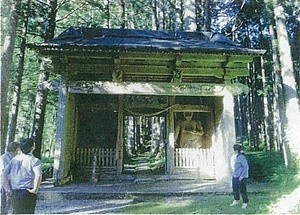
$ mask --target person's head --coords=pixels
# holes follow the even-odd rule
[[[193,116],[193,112],[184,112],[184,117],[187,119],[191,119]]]
[[[234,152],[239,153],[242,151],[242,146],[239,144],[234,144],[233,147]]]
[[[15,141],[11,142],[7,145],[7,152],[8,152],[12,153],[16,155],[18,152],[20,148],[19,146],[19,142]]]
[[[20,144],[20,148],[22,152],[22,153],[26,154],[30,153],[35,149],[35,145],[33,139],[31,138],[28,138],[21,140]]]

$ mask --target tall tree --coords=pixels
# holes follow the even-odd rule
[[[186,0],[185,2],[184,0],[183,10],[184,30],[187,31],[195,31],[197,30],[196,19],[196,15],[195,0]]]
[[[279,107],[284,107],[284,103],[282,85],[282,80],[280,72],[279,54],[278,53],[277,38],[276,31],[274,31],[275,23],[274,17],[270,17],[270,23],[269,30],[271,38],[272,59],[272,63],[274,74],[272,78],[273,78],[273,93],[274,97],[273,104],[271,111],[273,114],[274,139],[276,143],[275,148],[276,150],[281,149],[281,144],[283,139],[283,135],[282,132],[284,129],[283,124],[284,126],[283,120],[284,122],[284,111]],[[287,158],[286,151],[284,151],[285,162],[286,166],[288,163]]]
[[[1,146],[1,154],[5,151],[6,143],[5,145],[7,132],[8,122],[8,110],[7,103],[9,82],[10,72],[12,65],[13,54],[16,37],[17,26],[18,20],[17,8],[20,3],[20,0],[3,0],[1,6],[1,30],[4,35],[4,41],[1,41],[1,94],[0,98],[1,110],[1,120],[0,124],[1,126],[0,130]]]
[[[35,142],[36,146],[34,153],[35,157],[41,158],[41,152],[43,136],[43,132],[45,116],[46,107],[48,92],[48,88],[45,86],[49,79],[49,72],[47,68],[47,58],[41,59],[40,70],[38,89],[36,97],[34,117],[33,124],[32,133],[31,135]],[[49,7],[50,9],[45,32],[44,37],[44,42],[54,38],[54,34],[56,25],[57,3],[57,0],[49,0]]]
[[[285,137],[284,141],[286,141],[292,153],[295,153],[300,160],[300,148],[299,139],[298,135],[299,129],[298,123],[300,122],[299,101],[296,88],[296,83],[294,74],[294,70],[292,60],[290,44],[288,38],[288,34],[286,26],[286,19],[283,5],[283,1],[274,0],[274,11],[276,26],[276,30],[278,38],[279,56],[281,67],[281,72],[283,87],[285,106],[284,108],[285,112],[285,118],[286,118],[284,127],[285,131]]]
[[[28,0],[23,11],[24,11],[23,18],[23,23],[21,31],[21,41],[19,53],[18,65],[16,73],[16,82],[14,88],[12,99],[13,99],[11,107],[12,107],[11,111],[11,115],[9,128],[8,137],[8,142],[12,142],[13,141],[15,137],[17,120],[18,114],[20,97],[22,80],[23,75],[25,58],[26,44],[26,39],[28,26],[29,12],[29,8],[31,1],[32,0]]]

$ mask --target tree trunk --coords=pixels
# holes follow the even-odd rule
[[[3,0],[1,7],[1,24],[2,28],[1,30],[4,37],[4,43],[0,45],[2,46],[1,55],[1,94],[0,98],[1,110],[1,120],[0,124],[1,126],[0,130],[1,146],[1,154],[4,153],[6,145],[6,139],[8,123],[8,92],[10,72],[12,65],[12,61],[13,57],[14,47],[16,36],[18,17],[17,12],[17,8],[19,4],[19,0]]]
[[[105,8],[105,12],[106,20],[104,22],[103,27],[106,28],[110,28],[110,0],[105,0],[104,2]]]
[[[294,13],[298,13],[297,19],[296,23],[297,27],[295,30],[294,42],[292,46],[292,54],[295,64],[295,71],[300,70],[300,12],[299,12],[300,2],[299,4],[298,0],[295,0],[294,3],[295,4],[298,2],[298,8],[295,5],[294,7],[295,9],[299,9],[298,10],[298,12],[294,11],[296,12]],[[298,88],[300,84],[300,76],[299,72],[297,73],[296,74],[296,78],[295,76]]]
[[[45,83],[47,83],[49,78],[49,72],[47,72],[44,68],[46,67],[45,63],[46,64],[44,60],[42,60],[40,67],[39,84],[37,94],[36,96],[35,107],[33,126],[31,135],[35,142],[35,149],[34,154],[37,158],[41,158],[41,153],[43,134],[44,123],[45,117],[46,105],[47,101],[48,91],[47,87],[45,87]]]
[[[254,109],[255,107],[255,91],[256,93],[255,82],[256,78],[255,77],[254,65],[252,64],[250,67],[250,72],[249,81],[251,86],[250,87],[248,105],[249,103],[248,128],[248,134],[249,144],[250,148],[252,148],[256,151],[258,151],[259,150],[258,145],[256,139],[256,135],[258,132],[256,128],[256,117]]]
[[[263,133],[266,146],[266,150],[269,151],[271,150],[272,146],[272,144],[270,140],[270,121],[268,105],[268,93],[264,90],[263,95],[264,114],[264,124],[263,122],[264,127],[264,131]],[[262,68],[262,77],[263,89],[268,89],[266,87],[267,80],[266,77],[265,70],[266,69]]]
[[[283,6],[278,4],[276,0],[274,0],[274,11],[276,26],[276,30],[278,38],[279,52],[279,58],[281,66],[281,75],[282,77],[285,106],[284,108],[285,112],[285,117],[286,119],[284,129],[285,127],[285,140],[292,153],[294,153],[300,159],[300,150],[298,138],[299,128],[298,123],[300,122],[299,103],[298,97],[296,89],[296,85],[293,66],[290,45],[288,38],[287,30],[286,25],[286,19]]]
[[[272,24],[269,27],[269,31],[271,36],[272,48],[273,72],[274,70],[273,85],[273,89],[274,99],[272,112],[273,112],[274,135],[274,139],[276,143],[275,146],[275,150],[279,150],[281,148],[281,144],[283,139],[282,132],[284,128],[283,126],[284,116],[283,110],[284,104],[283,100],[282,81],[280,73],[280,65],[278,55],[278,51],[277,42],[276,44],[277,37],[274,31],[273,26],[275,26],[275,21],[272,17],[271,20]],[[287,161],[285,158],[285,162],[287,166]]]
[[[176,14],[175,17],[176,17],[175,30],[177,30],[182,31],[183,29],[183,22],[184,24],[183,15],[183,0],[176,0],[175,3]]]
[[[211,31],[211,14],[210,10],[211,6],[209,5],[211,5],[211,1],[209,0],[205,0],[204,13],[205,20],[204,21],[204,25],[205,31]]]
[[[236,142],[242,144],[243,131],[242,120],[241,114],[242,116],[241,103],[240,96],[236,96],[238,97],[234,98],[235,102],[234,103],[235,120],[236,136],[237,139]]]
[[[126,9],[125,0],[121,0],[121,6],[122,10],[121,19],[122,20],[121,25],[121,29],[125,29],[126,25]]]
[[[26,40],[28,23],[29,7],[31,0],[28,0],[24,12],[24,18],[21,36],[21,41],[20,48],[19,59],[16,77],[16,85],[15,83],[12,99],[13,99],[12,104],[11,116],[10,121],[8,137],[8,142],[10,142],[14,141],[15,137],[17,121],[19,106],[20,97],[22,81],[23,73],[24,69],[24,65],[26,46]]]
[[[35,105],[35,111],[34,116],[32,133],[31,135],[34,140],[36,145],[36,150],[35,148],[34,154],[36,157],[41,158],[41,153],[44,123],[45,118],[45,114],[48,92],[48,88],[44,86],[48,82],[49,76],[49,72],[47,66],[47,61],[44,57],[41,61],[39,81],[38,88]],[[53,38],[56,25],[55,19],[56,21],[57,5],[57,0],[51,0],[50,2],[50,6],[51,10],[49,16],[48,23],[48,27],[45,32],[45,35],[44,40],[47,41]]]
[[[193,32],[197,30],[196,19],[196,15],[195,0],[187,0],[185,1],[184,2],[183,11],[184,27],[184,31],[188,31]]]
[[[151,3],[152,11],[152,30],[157,30],[159,29],[159,25],[157,13],[157,0],[152,0],[152,5]]]

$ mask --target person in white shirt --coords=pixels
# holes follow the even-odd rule
[[[35,144],[32,138],[28,138],[20,141],[20,148],[22,152],[21,154],[14,157],[11,161],[5,168],[3,172],[3,185],[8,194],[13,196],[12,197],[13,214],[34,214],[36,204],[37,196],[37,192],[40,186],[42,178],[42,167],[40,159],[34,157],[32,153],[35,148]],[[11,185],[9,186],[8,176],[10,175],[10,181]]]
[[[0,158],[0,164],[1,174],[4,169],[9,163],[12,159],[14,157],[19,153],[19,143],[15,141],[11,142],[7,145],[7,147],[6,151]],[[10,199],[8,195],[6,195],[6,192],[3,186],[1,186],[1,214],[7,214],[10,206]]]

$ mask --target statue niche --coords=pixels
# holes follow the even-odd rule
[[[175,132],[174,136],[175,142],[175,146],[181,148],[204,148],[203,139],[204,132],[202,124],[199,120],[195,120],[193,117],[193,112],[184,112],[183,114],[183,118],[177,120],[175,127]]]

